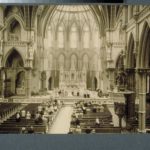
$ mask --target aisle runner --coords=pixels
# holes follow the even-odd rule
[[[70,106],[64,106],[60,111],[54,123],[53,124],[49,133],[52,134],[67,134],[69,131],[70,126],[71,116],[73,112],[73,108]]]

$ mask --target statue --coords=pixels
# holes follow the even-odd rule
[[[119,72],[117,77],[116,78],[116,84],[120,90],[121,89],[124,90],[127,84],[127,76],[125,72],[123,71],[121,72]]]

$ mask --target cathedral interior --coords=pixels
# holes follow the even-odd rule
[[[150,6],[138,5],[15,5],[0,5],[0,133],[44,133],[48,134],[63,133],[67,134],[80,133],[150,133]]]

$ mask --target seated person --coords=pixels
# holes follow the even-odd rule
[[[35,111],[32,111],[31,114],[31,118],[35,118]]]
[[[27,132],[25,127],[22,127],[21,129],[21,133],[24,134]]]
[[[55,113],[57,110],[57,106],[55,104],[54,109]]]
[[[80,125],[79,124],[75,130],[75,134],[76,133],[80,134],[82,130],[81,129]]]
[[[101,105],[100,108],[100,112],[104,112],[104,106]]]
[[[28,111],[27,110],[26,119],[31,119],[31,113]]]
[[[95,113],[97,112],[97,108],[95,107],[93,107],[92,112]]]
[[[86,114],[87,112],[85,107],[83,105],[82,108],[83,114]]]
[[[41,119],[41,115],[38,111],[35,116],[35,122],[36,124],[40,123]]]
[[[29,130],[28,128],[28,133],[31,134],[35,133],[34,132],[34,130],[33,126],[30,126]]]
[[[21,113],[17,112],[16,117],[16,122],[20,122],[21,120],[20,114]]]
[[[95,123],[96,126],[100,126],[100,122],[99,118],[96,118]]]
[[[51,105],[48,110],[49,114],[53,114],[54,110],[54,109],[53,105]]]
[[[96,133],[95,129],[92,129],[91,133]]]
[[[40,104],[38,107],[38,112],[41,112],[43,108]]]
[[[77,117],[75,123],[77,126],[80,125],[80,121]]]
[[[85,130],[86,135],[87,134],[91,133],[91,128],[89,127],[88,126]]]

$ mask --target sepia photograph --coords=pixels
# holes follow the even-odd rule
[[[150,36],[150,5],[102,5],[98,4],[94,5],[90,4],[78,5],[5,5],[0,4],[0,9],[0,134],[85,134],[116,133],[124,134],[133,133],[150,133]]]

